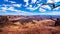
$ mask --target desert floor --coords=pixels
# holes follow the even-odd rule
[[[49,20],[44,20],[40,21],[34,21],[37,23],[33,24],[31,22],[29,23],[24,23],[24,25],[23,25],[18,22],[14,23],[15,24],[17,25],[9,25],[2,28],[0,28],[0,34],[60,34],[60,27],[58,26],[54,27],[56,26],[50,26],[48,25],[53,23],[53,21]],[[48,24],[48,22],[49,22],[49,23]]]

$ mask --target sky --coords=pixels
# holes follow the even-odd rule
[[[43,5],[41,4],[53,3],[57,6],[60,5],[60,0],[0,0],[0,15],[60,15],[60,6],[55,8],[52,10],[53,6],[51,4],[47,5]]]

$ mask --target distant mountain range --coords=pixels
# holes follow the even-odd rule
[[[22,15],[0,15],[0,16],[4,16],[15,17],[17,18],[18,17],[30,18],[60,18],[60,15],[26,15],[28,16]]]

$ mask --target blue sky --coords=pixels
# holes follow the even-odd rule
[[[45,5],[41,6],[42,4],[53,3],[57,6],[60,5],[60,0],[0,0],[0,15],[60,15],[60,9],[59,11],[60,7],[60,6],[55,8],[52,10],[50,9],[52,9],[52,5]]]

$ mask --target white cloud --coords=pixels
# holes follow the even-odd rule
[[[40,13],[41,12],[45,12],[46,10],[42,8],[39,8]]]
[[[44,13],[40,13],[40,15],[60,15],[60,12],[56,11],[57,12],[52,12]]]
[[[30,12],[22,11],[22,10],[16,10],[16,9],[13,10],[14,11],[14,13],[12,12],[11,13],[2,12],[3,14],[0,14],[0,15],[35,15],[33,13]],[[0,12],[4,10],[0,10]],[[6,10],[5,10],[6,11]],[[12,10],[11,11],[12,11]],[[7,12],[8,12],[8,11]]]
[[[33,11],[37,9],[42,5],[40,4],[39,3],[37,7],[32,7],[32,6],[25,8],[30,10]]]
[[[30,7],[28,8],[26,8],[32,11],[36,9]]]
[[[9,8],[5,7],[1,7],[1,10],[0,11],[5,12],[7,12],[5,11]]]
[[[29,5],[29,7],[32,7],[32,5]]]
[[[15,10],[13,11],[17,13],[14,15],[33,15],[33,13],[20,10]],[[12,13],[12,15],[13,15],[13,14]]]
[[[29,0],[24,0],[25,3],[26,1],[26,5],[24,6],[26,6],[30,5],[28,3]]]
[[[4,12],[9,12],[6,10],[12,11],[17,13],[15,14],[17,14],[20,15],[18,14],[24,15],[25,14],[26,15],[30,13],[28,12],[27,12],[15,9],[14,7],[8,7],[10,8],[6,7],[2,7],[0,11],[1,13],[1,11]]]
[[[47,3],[53,3],[60,2],[60,0],[47,0]]]
[[[17,2],[12,1],[8,1],[13,4]]]
[[[34,15],[34,13],[22,11],[20,11],[19,10],[18,15]]]
[[[6,10],[9,10],[14,11],[14,7],[10,7]]]
[[[37,0],[32,0],[32,4],[33,3],[37,2]]]
[[[52,0],[55,2],[60,2],[60,0]]]
[[[17,2],[6,0],[3,0],[6,2],[15,3]]]
[[[25,7],[26,7],[30,4],[26,3]]]
[[[24,2],[28,2],[30,0],[24,0]]]
[[[10,7],[12,5],[4,4],[2,5],[0,5],[5,7],[9,6]]]
[[[18,11],[13,7],[21,7],[21,5],[19,4],[9,5],[3,4],[4,7],[3,8],[1,4],[1,9],[0,7],[1,11],[3,11],[4,12],[8,10],[12,11],[16,11],[14,12]],[[8,6],[10,7],[7,7]]]
[[[8,8],[6,7],[2,7],[3,10],[6,10]]]
[[[59,10],[60,9],[60,5],[59,7],[52,9],[55,10]]]
[[[21,7],[23,5],[21,4],[13,4],[7,5],[9,4],[4,4],[0,6],[8,7],[6,6],[10,7],[12,6],[15,7]]]
[[[53,1],[51,0],[47,0],[47,3],[53,3]]]
[[[48,5],[44,5],[40,7],[50,10],[51,10],[51,7]]]
[[[23,5],[21,4],[13,4],[14,7],[21,7]]]
[[[26,12],[26,11],[18,10],[13,7],[13,6],[10,6],[10,7],[1,7],[1,9],[0,12],[4,13],[2,15],[33,15],[33,13],[30,12]],[[13,11],[13,12],[10,13],[8,13],[8,11],[6,10]],[[14,12],[14,14],[13,13]],[[6,12],[7,12],[7,13]],[[1,14],[0,15],[1,15]]]
[[[2,7],[1,10],[1,11],[6,12],[8,10],[12,11],[16,11],[14,7],[8,7],[10,8],[6,7]]]

